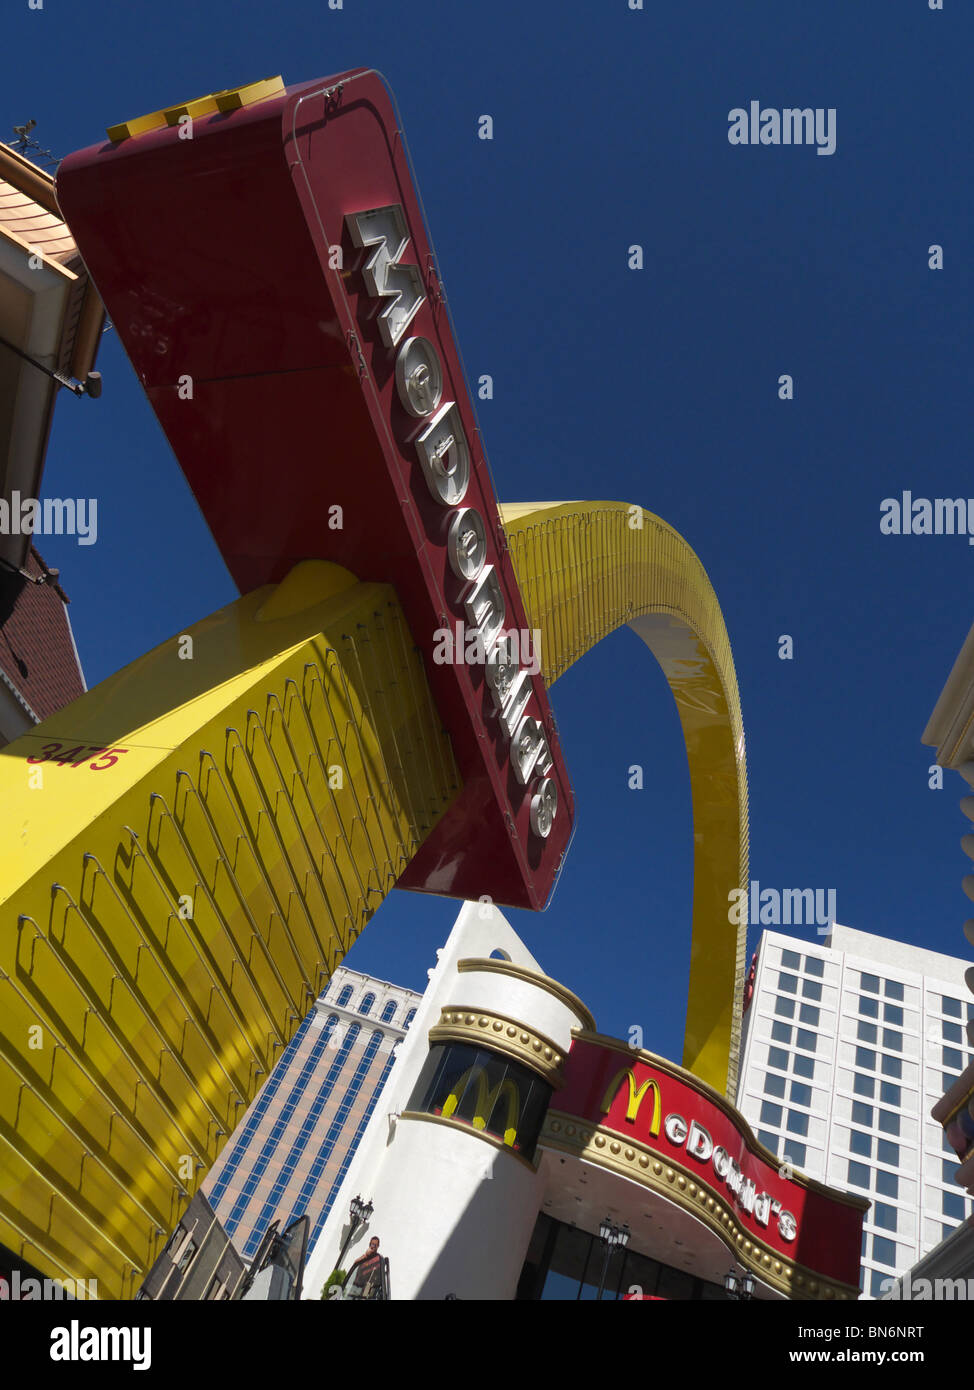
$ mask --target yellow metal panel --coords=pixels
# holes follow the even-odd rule
[[[176,125],[182,116],[198,117],[220,111],[226,113],[284,93],[285,85],[281,76],[277,76],[208,95],[108,127],[106,132],[110,140],[115,143],[167,125]]]
[[[748,822],[745,744],[738,688],[729,639],[716,596],[699,558],[674,529],[644,509],[615,502],[514,503],[500,508],[530,627],[541,629],[542,670],[549,685],[599,640],[624,623],[632,627],[656,655],[676,701],[686,743],[690,771],[695,844],[691,966],[683,1066],[720,1091],[735,1094],[740,1035],[747,924],[732,926],[729,920],[729,893],[748,884]]]
[[[284,92],[285,85],[281,76],[259,81],[240,87],[223,91],[216,94],[217,105],[220,111],[230,111],[253,104]]]
[[[278,587],[250,594],[140,659],[0,753],[0,797],[6,827],[0,860],[0,1240],[48,1274],[98,1280],[100,1296],[131,1297],[198,1184],[325,982],[459,789],[459,777],[395,594],[388,586],[359,584],[337,567],[311,562]]]
[[[106,133],[109,139],[114,143],[166,126],[166,112],[161,110],[108,127]]]

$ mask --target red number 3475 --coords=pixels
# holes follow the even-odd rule
[[[52,742],[42,747],[40,753],[29,756],[26,761],[32,764],[40,764],[46,762],[56,762],[58,766],[70,765],[76,768],[87,762],[91,771],[106,770],[117,762],[119,756],[126,753],[127,749],[115,747],[109,748],[93,745],[80,745],[66,750],[61,742]],[[99,755],[89,762],[92,754]]]

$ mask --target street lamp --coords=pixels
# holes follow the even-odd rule
[[[336,1268],[341,1270],[347,1249],[359,1229],[367,1223],[373,1213],[373,1205],[370,1201],[364,1204],[357,1194],[350,1202],[350,1225],[348,1234],[341,1248]]]
[[[754,1283],[754,1277],[749,1271],[745,1271],[743,1276],[739,1276],[735,1265],[724,1277],[724,1285],[728,1298],[734,1300],[745,1301],[753,1299]]]
[[[606,1216],[600,1223],[599,1236],[604,1248],[603,1264],[601,1274],[597,1299],[602,1300],[605,1281],[612,1252],[618,1245],[625,1249],[628,1245],[631,1233],[628,1224],[624,1223],[620,1226],[615,1226],[610,1217]]]

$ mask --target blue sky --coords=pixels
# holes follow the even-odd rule
[[[749,751],[752,876],[766,886],[834,889],[842,923],[963,955],[961,779],[931,791],[920,736],[970,624],[974,551],[963,536],[881,536],[880,502],[905,490],[930,498],[974,495],[969,443],[972,190],[967,172],[972,11],[958,0],[933,13],[925,1],[761,0],[627,7],[626,0],[499,0],[476,6],[433,0],[314,0],[274,6],[239,0],[168,6],[14,0],[6,7],[3,139],[29,116],[42,143],[61,155],[101,139],[106,125],[204,93],[279,73],[291,84],[367,64],[381,69],[396,94],[468,373],[493,375],[496,395],[478,410],[500,499],[609,498],[641,504],[676,526],[703,560],[721,602],[735,652]],[[577,834],[556,895],[545,915],[509,914],[545,969],[581,994],[606,1033],[642,1026],[646,1047],[680,1058],[689,951],[692,848],[688,779],[678,720],[663,678],[637,637],[620,631],[560,679],[551,694],[578,800]],[[60,400],[44,484],[48,495],[98,497],[98,543],[45,537],[44,556],[60,568],[89,685],[234,597],[235,590],[114,333],[101,348],[102,400]],[[453,902],[394,892],[347,960],[356,967],[419,989],[458,908]],[[836,150],[728,144],[728,112],[754,100],[766,107],[836,108]],[[929,270],[927,246],[944,245],[944,270]],[[628,790],[627,768],[643,764],[645,789]],[[493,115],[494,141],[477,139],[479,115]],[[780,374],[794,376],[794,400],[778,400]],[[779,635],[794,638],[794,661],[778,660]],[[632,243],[644,246],[644,269],[627,268]]]

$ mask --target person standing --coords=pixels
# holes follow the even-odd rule
[[[343,1286],[345,1298],[365,1299],[373,1297],[380,1278],[381,1257],[378,1252],[380,1242],[378,1237],[372,1237],[367,1251],[353,1262]]]

